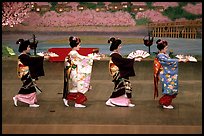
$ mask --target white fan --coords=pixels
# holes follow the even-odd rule
[[[42,56],[46,56],[55,57],[59,57],[59,55],[55,53],[51,52],[39,52],[41,53],[37,53],[37,55]]]
[[[134,52],[131,52],[128,56],[127,58],[133,59],[135,57]]]
[[[101,55],[98,53],[91,53],[87,55],[94,60],[100,60],[101,59]]]
[[[128,58],[132,58],[130,59],[141,57],[141,58],[145,58],[151,55],[147,52],[142,50],[137,50],[133,52],[131,52],[128,56]]]
[[[179,55],[174,56],[178,58],[180,59],[184,59],[185,58],[184,55],[179,54]]]
[[[196,62],[197,62],[197,59],[195,57],[188,55],[184,57],[186,57],[186,59],[188,59],[189,61]]]
[[[37,54],[37,55],[42,56],[44,56],[44,53],[42,52],[38,53]]]
[[[51,52],[48,52],[48,55],[51,57],[59,57],[59,55],[55,53]]]
[[[188,60],[193,62],[197,62],[197,59],[194,57],[190,55],[185,55],[187,56],[181,55],[177,55],[174,57],[176,57],[180,59],[188,59]]]

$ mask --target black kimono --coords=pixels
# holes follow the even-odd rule
[[[41,91],[36,85],[34,81],[36,79],[40,76],[44,76],[43,63],[44,58],[42,57],[30,57],[30,55],[28,54],[20,54],[18,58],[18,65],[17,67],[18,77],[22,79],[20,80],[24,83],[23,84],[18,93],[19,94],[29,94],[38,91],[42,92]]]
[[[116,53],[113,53],[109,56],[111,56],[110,65],[109,63],[110,71],[111,73],[112,71],[113,80],[115,87],[114,85],[114,90],[111,95],[110,98],[115,98],[126,94],[127,98],[131,98],[132,96],[132,89],[131,84],[128,77],[135,76],[134,65],[134,59],[123,58],[120,54]],[[113,71],[114,68],[114,73]]]

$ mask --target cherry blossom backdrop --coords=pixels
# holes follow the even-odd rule
[[[2,27],[8,26],[13,27],[18,24],[26,26],[47,27],[59,27],[82,26],[137,26],[137,21],[144,18],[150,20],[150,22],[168,22],[172,21],[172,20],[158,11],[153,9],[149,9],[145,11],[135,13],[133,17],[129,12],[121,10],[114,12],[106,11],[102,11],[98,12],[92,9],[88,9],[80,11],[76,10],[79,3],[73,1],[67,4],[72,7],[72,10],[68,12],[57,13],[56,11],[49,11],[42,15],[37,12],[31,11],[31,2],[2,2]],[[189,13],[196,15],[202,15],[202,2],[194,4],[189,3],[181,8]],[[152,6],[163,6],[164,10],[168,9],[170,7],[175,7],[179,6],[179,2],[152,2]],[[140,5],[145,5],[145,2],[132,2],[133,5],[137,4]],[[106,6],[110,4],[110,2],[103,2]],[[185,17],[180,19],[185,20]]]

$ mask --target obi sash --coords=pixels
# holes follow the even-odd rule
[[[112,81],[114,82],[115,81],[118,79],[119,79],[120,76],[119,69],[112,61],[110,58],[109,65],[109,72],[113,79]]]
[[[18,78],[21,78],[29,72],[29,67],[24,65],[23,64],[20,60],[18,60],[17,67],[17,74]]]
[[[69,87],[69,81],[71,70],[71,69],[74,65],[71,61],[70,56],[69,55],[65,57],[64,66],[64,83],[63,94],[63,98],[66,98],[68,93]]]
[[[118,70],[119,72],[119,68],[113,63],[111,59],[110,58],[109,65],[109,72],[111,76],[114,76],[115,75]]]
[[[158,86],[159,78],[159,74],[161,70],[162,66],[159,61],[158,58],[155,58],[154,61],[154,68],[153,66],[154,70],[154,100],[156,96],[157,98],[158,96]]]

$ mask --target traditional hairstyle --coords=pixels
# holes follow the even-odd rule
[[[164,40],[158,39],[156,42],[158,50],[160,50],[160,51],[165,48],[168,44],[168,42]]]
[[[76,47],[80,42],[81,44],[81,39],[77,37],[71,36],[69,38],[69,44],[71,47],[72,48]]]
[[[19,46],[18,50],[20,53],[24,51],[25,50],[27,50],[27,48],[30,44],[30,41],[28,40],[20,39],[16,41],[16,44],[20,45]]]
[[[108,43],[112,44],[110,46],[110,51],[112,51],[118,48],[118,46],[123,42],[119,39],[115,39],[114,37],[111,37],[108,41]]]

